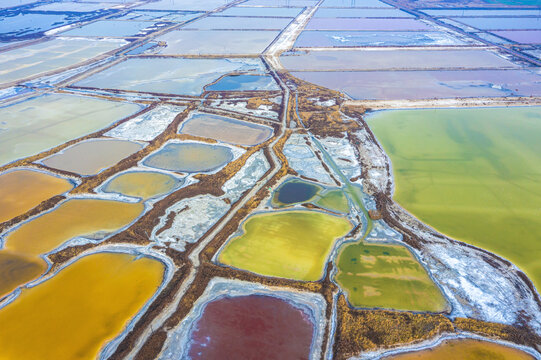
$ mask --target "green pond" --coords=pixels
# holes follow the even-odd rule
[[[432,281],[425,270],[408,250],[400,245],[368,244],[361,242],[357,242],[345,245],[339,255],[337,263],[339,271],[336,277],[337,282],[346,292],[349,303],[356,307],[370,308],[374,307],[383,308],[390,308],[400,310],[441,312],[447,308],[446,301],[439,289]]]
[[[541,114],[541,107],[518,107],[510,108],[442,109],[387,111],[374,113],[366,120],[391,159],[396,183],[395,200],[425,223],[450,236],[496,253],[510,260],[530,276],[537,288],[541,286],[541,198]]]

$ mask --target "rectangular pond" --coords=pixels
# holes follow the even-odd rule
[[[314,18],[409,18],[414,16],[405,12],[397,9],[383,8],[364,9],[362,8],[320,8],[314,13]]]
[[[227,55],[240,54],[253,55],[262,53],[279,34],[279,31],[253,31],[231,30],[181,30],[170,32],[164,35],[157,37],[155,41],[162,41],[166,43],[166,47],[158,53],[168,55]]]
[[[334,47],[383,46],[426,46],[449,45],[464,45],[464,42],[445,33],[434,31],[429,32],[405,31],[400,32],[384,31],[375,32],[363,31],[303,31],[297,39],[294,46],[297,47]]]
[[[41,75],[79,64],[103,54],[110,52],[124,46],[127,42],[115,40],[67,39],[63,38],[59,38],[38,43],[0,53],[0,87],[4,86],[10,83],[24,79]]]
[[[248,1],[241,3],[240,6],[250,6],[263,7],[267,6],[276,7],[300,7],[300,8],[308,6],[315,6],[318,1],[316,0],[248,0]]]
[[[501,16],[505,17],[524,16],[541,16],[541,11],[534,9],[421,9],[421,11],[425,13],[433,16],[450,17],[492,17]]]
[[[138,6],[137,9],[160,10],[188,10],[207,11],[215,9],[226,5],[233,1],[231,0],[165,0],[158,0],[160,1],[151,2],[144,4]]]
[[[433,28],[422,22],[414,19],[383,19],[363,18],[359,19],[347,18],[337,18],[333,19],[329,18],[312,18],[305,28],[305,30],[330,30],[337,31],[341,30],[346,31],[379,31],[383,30],[388,31],[415,31],[430,30]]]
[[[355,99],[386,100],[447,98],[468,97],[541,96],[541,76],[528,70],[440,70],[436,71],[372,71],[350,72],[293,72],[292,75],[309,82],[343,92]]]
[[[493,31],[492,33],[496,35],[510,40],[522,44],[541,44],[541,30],[526,30],[522,31],[518,30],[512,31]]]
[[[391,8],[392,6],[380,1],[376,0],[325,0],[320,7],[333,7],[356,8]]]
[[[263,18],[259,17],[231,17],[215,16],[211,17],[209,16],[191,23],[185,26],[184,29],[216,30],[230,29],[251,30],[249,29],[266,30],[282,30],[293,20],[290,18],[279,18],[267,17]]]
[[[46,3],[32,8],[31,11],[40,11],[63,12],[92,12],[106,10],[116,5],[115,4],[106,2],[96,3],[81,2],[69,1],[64,1],[60,2]]]
[[[85,135],[90,134],[110,125],[142,109],[140,105],[129,103],[116,102],[93,98],[70,95],[48,94],[0,108],[0,166],[18,159],[39,153]]]
[[[283,7],[284,8],[276,7],[245,7],[235,6],[218,13],[215,15],[232,16],[247,16],[270,17],[287,17],[291,18],[295,17],[300,14],[302,10],[301,8]]]
[[[144,21],[121,21],[107,20],[105,21],[97,21],[84,26],[72,29],[62,33],[61,36],[93,37],[125,37],[144,36],[160,28],[155,23]]]
[[[291,71],[351,70],[420,69],[466,69],[489,68],[519,68],[520,66],[511,62],[491,51],[483,50],[440,50],[434,49],[432,50],[341,50],[298,52],[285,53],[279,58],[285,68]]]
[[[471,18],[453,18],[453,20],[483,30],[527,30],[525,29],[541,30],[541,17],[497,17],[493,18],[485,17],[473,17]]]
[[[195,96],[201,94],[205,85],[212,83],[227,73],[247,72],[257,74],[261,74],[265,71],[260,59],[195,59],[173,58],[132,58],[125,61],[76,83],[76,86],[103,88],[156,93],[166,93],[180,95],[190,95]]]
[[[190,11],[153,11],[137,10],[133,10],[122,16],[114,18],[120,20],[152,21],[177,22],[182,22],[190,20],[198,16],[204,14],[200,12]]]

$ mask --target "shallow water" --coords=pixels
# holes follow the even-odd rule
[[[541,30],[541,18],[539,17],[530,18],[512,17],[497,17],[495,18],[481,17],[475,18],[452,18],[456,21],[483,30],[494,29],[492,30],[497,30],[518,29],[516,30],[532,29]]]
[[[379,8],[370,9],[350,8],[320,8],[314,13],[314,18],[395,18],[409,18],[414,16],[403,11],[397,9]]]
[[[233,72],[251,72],[259,75],[264,72],[263,65],[259,59],[191,59],[169,58],[136,59],[132,58],[78,82],[74,85],[81,86],[103,88],[184,95],[199,95],[203,90],[204,86],[213,82],[224,75]]]
[[[232,55],[236,54],[249,55],[259,54],[265,50],[275,38],[279,35],[279,31],[268,30],[264,31],[222,30],[180,30],[170,32],[164,35],[157,37],[155,41],[163,41],[167,43],[167,47],[159,52],[160,54],[169,55]]]
[[[88,199],[72,199],[63,203],[53,210],[23,224],[5,236],[5,249],[30,256],[36,256],[51,251],[71,239],[78,236],[95,237],[96,235],[113,232],[129,224],[143,211],[144,207],[143,203],[130,203],[106,200]]]
[[[219,262],[231,266],[266,276],[270,276],[309,281],[319,280],[323,275],[324,268],[331,250],[336,240],[346,235],[352,228],[351,223],[346,219],[319,212],[305,211],[284,211],[252,215],[242,226],[243,234],[230,239],[218,257]]]
[[[42,202],[52,197],[66,192],[75,187],[71,182],[65,179],[38,171],[22,169],[0,174],[0,223],[11,219],[22,214],[38,205]]]
[[[281,63],[290,71],[305,71],[336,70],[340,69],[349,70],[374,70],[421,69],[449,69],[504,68],[518,68],[519,66],[499,56],[494,52],[483,50],[471,50],[395,50],[391,51],[385,50],[336,50],[330,51],[292,52],[283,54],[280,58]]]
[[[416,359],[423,360],[534,360],[532,356],[522,351],[510,347],[486,341],[482,341],[470,339],[457,339],[453,340],[445,340],[439,345],[430,349],[406,353],[384,358],[390,360],[412,360]]]
[[[303,181],[299,179],[293,179],[285,182],[277,188],[274,194],[273,198],[273,202],[280,206],[288,205],[307,202],[314,198],[318,192],[322,190],[322,187],[310,182]]]
[[[268,75],[227,75],[215,83],[210,85],[205,88],[206,91],[276,91],[281,89],[278,86],[272,76]]]
[[[435,16],[451,16],[456,17],[469,16],[509,16],[507,17],[516,16],[541,16],[541,10],[527,9],[423,9],[422,12]]]
[[[312,18],[305,28],[305,30],[346,31],[407,31],[430,30],[433,28],[422,22],[414,19],[382,19],[364,18],[360,19],[342,18]]]
[[[79,64],[107,52],[120,48],[126,44],[124,41],[109,41],[86,39],[74,39],[57,38],[30,45],[5,52],[0,53],[0,85],[2,85],[30,77],[41,75],[47,72],[54,71]]]
[[[232,0],[207,0],[203,1],[199,0],[158,0],[160,1],[146,3],[138,6],[137,9],[164,10],[197,10],[206,11],[214,9],[225,5]]]
[[[184,122],[179,132],[185,134],[214,139],[220,141],[238,145],[251,146],[264,142],[271,137],[273,133],[273,129],[269,127],[257,124],[226,117],[209,114],[199,113],[191,115],[188,120]]]
[[[126,140],[118,140],[101,138],[82,141],[59,152],[41,161],[46,166],[56,169],[84,175],[93,175],[98,173],[102,170],[110,167],[116,164],[120,161],[142,149],[144,145]]]
[[[341,189],[336,189],[332,190],[328,190],[321,194],[319,199],[314,203],[328,210],[337,211],[343,213],[348,213],[350,209],[349,208],[348,202],[346,197]]]
[[[196,321],[195,329],[191,334],[191,341],[189,345],[189,354],[191,359],[255,359],[259,358],[308,359],[310,354],[314,325],[303,311],[283,300],[270,296],[253,295],[249,296],[227,297],[209,302],[205,307],[201,318]]]
[[[141,106],[137,104],[116,102],[88,97],[59,94],[48,94],[0,108],[0,165],[12,162],[18,159],[39,153],[85,135],[90,134],[110,125],[140,110]]]
[[[403,32],[387,31],[372,32],[366,31],[303,31],[297,39],[295,43],[294,47],[346,47],[369,46],[419,46],[442,45],[463,45],[464,42],[441,32],[401,31]]]
[[[195,21],[187,25],[184,29],[198,29],[202,30],[219,29],[241,29],[246,30],[250,29],[267,30],[282,30],[293,20],[289,18],[279,18],[267,17],[263,18],[257,17],[236,17],[234,18],[228,17],[211,16]]]
[[[394,245],[376,245],[359,242],[344,245],[339,252],[337,262],[338,271],[336,279],[341,288],[345,291],[349,303],[355,307],[370,308],[389,308],[399,310],[440,312],[447,308],[446,301],[438,287],[432,281],[424,269],[410,252],[405,247]]]
[[[116,19],[127,20],[150,21],[159,21],[178,22],[182,22],[187,21],[196,17],[203,13],[197,12],[193,12],[189,11],[185,12],[177,11],[173,12],[167,11],[153,11],[135,10],[129,12],[121,17],[117,17]]]
[[[217,15],[230,16],[250,16],[273,17],[285,17],[292,18],[297,16],[303,9],[297,8],[293,8],[263,7],[242,7],[236,6],[227,9],[221,12],[217,13]]]
[[[154,294],[162,282],[165,266],[159,261],[144,257],[139,258],[134,255],[115,253],[100,253],[84,257],[61,271],[50,279],[32,288],[24,290],[17,299],[0,310],[0,358],[11,359],[42,359],[67,360],[96,358],[101,347],[120,333],[129,321]]]
[[[343,92],[355,99],[393,100],[398,99],[420,99],[470,97],[541,96],[541,78],[532,71],[514,70],[453,70],[431,71],[401,71],[329,72],[291,72],[295,76],[306,81]]]
[[[366,7],[371,8],[387,8],[391,6],[383,2],[376,0],[325,0],[320,7],[333,7],[358,8],[362,8]]]
[[[135,171],[124,173],[114,177],[102,190],[109,193],[118,193],[129,196],[138,197],[146,199],[166,194],[176,187],[180,181],[176,178],[170,175],[157,172],[143,171]]]
[[[0,250],[0,298],[14,290],[15,288],[36,278],[44,272],[47,268],[47,266],[41,258],[23,256],[23,255],[4,250]]]
[[[233,154],[230,148],[219,145],[212,145],[201,143],[168,143],[163,148],[152,154],[143,161],[144,165],[165,170],[193,173],[198,172],[210,172],[218,169],[230,162],[233,158]]]
[[[493,31],[492,33],[494,34],[521,44],[541,44],[541,30],[534,30],[522,31]]]
[[[120,37],[141,36],[149,33],[153,30],[149,29],[145,31],[144,30],[155,25],[153,22],[143,21],[121,21],[108,20],[104,21],[97,21],[62,33],[62,36],[103,37]]]
[[[369,117],[368,122],[371,128],[391,159],[396,187],[394,197],[402,206],[424,222],[449,236],[496,253],[511,261],[528,275],[538,289],[541,285],[541,261],[538,255],[541,251],[541,218],[538,213],[541,200],[541,107],[515,107],[511,108],[445,109],[378,112]]]

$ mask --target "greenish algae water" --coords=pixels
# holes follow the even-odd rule
[[[329,210],[336,211],[342,213],[349,213],[349,207],[347,199],[344,193],[341,189],[332,189],[334,190],[329,190],[322,194],[321,194],[319,199],[315,203],[317,205]]]
[[[175,188],[180,181],[171,175],[157,172],[147,171],[134,171],[121,174],[115,177],[103,187],[103,191],[109,193],[118,193],[129,196],[137,197],[145,199],[163,195],[169,192]]]
[[[450,236],[496,253],[508,259],[528,274],[537,288],[541,287],[541,194],[541,113],[541,107],[521,107],[515,108],[449,109],[388,111],[373,114],[367,121],[391,159],[396,185],[394,199],[425,223]]]
[[[339,271],[336,277],[337,282],[346,292],[349,303],[356,307],[371,308],[376,307],[400,310],[440,312],[447,308],[446,301],[438,287],[434,284],[424,269],[407,249],[400,245],[369,244],[361,242],[357,242],[345,245],[339,255],[337,263]]]
[[[220,253],[218,259],[221,263],[262,275],[308,281],[316,281],[322,278],[329,255],[336,240],[346,235],[351,229],[352,225],[347,219],[315,211],[283,211],[253,215],[243,224],[243,235],[232,238]]]

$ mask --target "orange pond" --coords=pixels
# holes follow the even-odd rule
[[[73,184],[68,180],[37,171],[23,169],[13,171],[0,175],[0,223],[9,220],[26,212],[53,196],[61,194],[73,188]]]
[[[9,234],[5,240],[5,249],[27,255],[39,255],[53,250],[68,240],[77,236],[89,236],[105,232],[111,232],[129,224],[143,211],[144,207],[143,203],[129,203],[116,201],[92,199],[73,199],[63,203],[57,208],[24,224]]]
[[[393,360],[534,360],[532,356],[520,350],[491,342],[468,339],[445,340],[439,345],[434,348],[387,357],[384,359]]]
[[[164,275],[164,265],[159,261],[145,257],[139,258],[133,255],[116,253],[100,253],[84,257],[61,271],[50,279],[30,289],[24,289],[20,296],[0,310],[0,359],[39,359],[43,360],[82,359],[96,358],[101,348],[108,342],[120,334],[122,330],[159,288]]]

